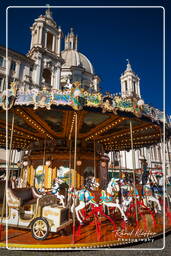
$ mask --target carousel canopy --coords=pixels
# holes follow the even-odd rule
[[[68,150],[68,141],[74,139],[74,128],[75,114],[77,111],[78,129],[78,144],[82,148],[85,144],[91,148],[94,141],[98,144],[103,146],[104,150],[108,152],[112,150],[128,150],[131,148],[130,125],[130,119],[132,123],[133,139],[133,144],[134,148],[138,148],[148,146],[160,142],[163,131],[163,124],[169,132],[169,130],[163,112],[144,103],[143,100],[134,98],[121,98],[123,97],[109,94],[105,95],[98,93],[91,94],[79,88],[78,84],[74,86],[71,90],[60,91],[54,90],[49,91],[45,89],[41,90],[35,89],[25,91],[17,90],[16,92],[14,84],[7,91],[0,95],[0,148],[7,146],[5,137],[6,131],[6,119],[5,110],[8,109],[8,132],[10,141],[10,132],[12,128],[12,121],[14,116],[14,123],[12,144],[12,148],[21,150],[34,149],[43,146],[45,138],[50,145],[51,143],[51,151],[56,150]]]

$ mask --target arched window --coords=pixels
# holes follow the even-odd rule
[[[47,32],[47,49],[51,51],[52,51],[53,38],[53,34],[52,34],[49,32]]]
[[[43,75],[42,75],[45,80],[45,84],[51,85],[51,71],[48,69],[44,69],[43,71]]]
[[[11,70],[14,71],[15,71],[16,67],[16,62],[12,61],[11,64]]]
[[[4,60],[2,56],[0,56],[0,67],[4,67]]]
[[[133,83],[133,91],[136,92],[136,84],[134,80]]]
[[[127,81],[125,81],[125,91],[127,91],[128,90]]]

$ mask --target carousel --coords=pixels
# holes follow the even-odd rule
[[[170,206],[171,202],[170,197],[166,192],[165,183],[160,187],[154,171],[149,169],[145,161],[141,170],[135,171],[135,150],[162,142],[164,133],[167,139],[170,135],[169,126],[162,112],[133,97],[123,98],[118,95],[91,93],[81,88],[80,82],[75,82],[70,89],[61,90],[35,89],[24,91],[17,90],[13,81],[10,88],[0,96],[0,147],[8,149],[8,162],[5,175],[0,179],[1,193],[0,197],[1,203],[1,229],[0,233],[1,247],[6,245],[11,248],[55,248],[59,249],[74,248],[91,248],[119,246],[145,240],[149,240],[171,228]],[[108,172],[109,152],[118,152],[123,150],[132,151],[132,160],[133,168],[129,170],[120,169],[118,177],[111,177]],[[17,163],[19,169],[13,173],[11,161],[16,150],[21,153],[21,161]],[[159,175],[165,176],[164,169]]]

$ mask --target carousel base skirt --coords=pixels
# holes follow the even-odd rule
[[[75,234],[73,237],[72,231],[73,227],[71,226],[64,232],[54,233],[50,233],[46,240],[37,240],[32,237],[30,230],[26,230],[15,228],[9,227],[7,233],[4,229],[1,233],[0,247],[6,247],[10,249],[38,249],[42,250],[49,249],[63,250],[76,249],[99,248],[116,247],[122,247],[126,245],[130,246],[131,244],[138,243],[149,242],[157,236],[162,234],[167,231],[171,230],[171,220],[166,218],[166,224],[164,229],[163,221],[163,217],[160,215],[155,216],[155,222],[148,213],[139,220],[137,224],[126,224],[121,220],[115,221],[115,227],[107,220],[103,218],[100,219],[100,223],[99,225],[93,221],[83,226],[76,225]],[[8,237],[6,242],[6,236]]]

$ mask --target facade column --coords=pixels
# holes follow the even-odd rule
[[[37,33],[35,35],[35,44],[37,45],[39,41],[39,28],[37,26]]]
[[[61,30],[59,27],[59,33],[56,38],[56,52],[58,56],[60,56],[61,48]]]
[[[8,71],[7,69],[7,74],[9,77],[11,66],[11,62],[12,60],[9,56],[8,58],[7,62],[8,60],[7,67]]]
[[[35,78],[35,83],[38,85],[40,85],[41,69],[41,54],[38,54],[36,62]]]
[[[96,92],[98,88],[97,84],[98,84],[97,78],[94,78],[93,81],[94,89]]]
[[[45,32],[45,40],[44,47],[47,48],[47,32]]]
[[[16,64],[16,68],[14,77],[17,79],[19,79],[20,66],[21,62],[17,61]]]
[[[39,45],[42,45],[42,37],[43,27],[41,26],[39,26]]]
[[[32,30],[31,34],[31,38],[30,49],[32,49],[33,45],[34,41],[33,43],[33,38],[34,34]]]
[[[55,69],[53,69],[51,75],[51,85],[54,89],[55,79]]]
[[[127,81],[128,81],[128,85],[126,86],[128,86],[129,96],[131,96],[132,89],[131,78],[129,77]]]
[[[141,99],[140,88],[140,79],[138,79],[137,88],[137,94]]]
[[[55,36],[53,35],[52,50],[53,53],[55,50]]]
[[[55,73],[55,77],[53,87],[53,89],[55,89],[59,90],[60,88],[60,84],[61,70],[61,65],[59,62],[56,66]]]
[[[4,92],[2,91],[5,90],[4,85],[4,78],[3,78],[1,83],[0,86],[0,92]]]

